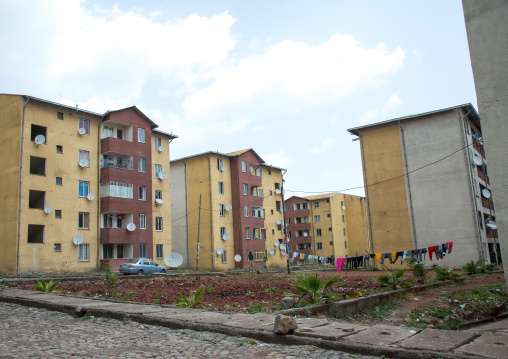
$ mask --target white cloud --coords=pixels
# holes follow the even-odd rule
[[[277,167],[288,168],[292,161],[291,161],[290,157],[286,155],[284,150],[281,150],[277,152],[273,152],[265,155],[260,154],[260,155],[263,159],[267,165],[272,165]]]
[[[399,95],[399,92],[394,92],[388,99],[381,110],[375,109],[375,108],[364,111],[360,116],[358,122],[361,123],[368,123],[372,122],[381,115],[384,115],[388,113],[392,110],[401,106],[402,102]]]
[[[385,113],[390,111],[398,107],[402,104],[402,101],[399,96],[399,92],[396,92],[391,95],[387,102],[384,106],[382,112]]]
[[[314,148],[309,151],[313,154],[317,154],[323,152],[329,147],[333,144],[334,140],[332,137],[328,137],[320,143],[320,146]]]
[[[378,115],[378,111],[375,109],[371,109],[364,111],[360,117],[359,120],[360,123],[368,123],[373,121]]]

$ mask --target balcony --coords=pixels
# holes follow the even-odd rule
[[[483,197],[481,198],[482,202],[482,207],[489,209],[494,210],[494,206],[492,202],[490,200]]]
[[[473,140],[473,147],[484,159],[485,157],[485,153],[483,145],[480,144],[477,140]]]
[[[128,170],[132,170],[133,168],[133,161],[131,156],[103,155],[101,157],[100,165],[101,169],[104,168],[116,168]]]
[[[486,230],[487,238],[498,238],[497,228],[496,230],[488,228]]]
[[[490,182],[488,177],[483,171],[482,172],[478,166],[477,169],[477,173],[479,178],[486,182],[486,184],[490,184]]]

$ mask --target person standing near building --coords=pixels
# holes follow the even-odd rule
[[[250,272],[254,272],[254,270],[253,261],[254,257],[251,251],[249,251],[248,258],[249,266],[249,270]]]

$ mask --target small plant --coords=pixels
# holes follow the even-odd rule
[[[248,296],[250,296],[254,293],[250,290],[248,290],[245,295]]]
[[[462,269],[466,274],[470,275],[475,274],[480,272],[480,267],[483,267],[481,261],[476,261],[472,260],[463,266],[462,265]]]
[[[209,293],[212,293],[214,288],[212,284],[210,284],[207,289],[208,294]]]
[[[126,323],[132,320],[132,318],[129,314],[125,314],[122,320],[125,324]]]
[[[167,293],[163,291],[161,294],[161,298],[162,296],[163,298],[167,296]]]
[[[201,296],[204,289],[204,285],[196,291],[192,291],[190,292],[188,297],[185,297],[182,293],[178,293],[180,297],[174,305],[191,308],[195,308],[204,305],[205,303],[199,300]]]
[[[296,303],[297,307],[304,297],[309,300],[310,304],[320,303],[330,301],[337,300],[338,296],[334,293],[324,293],[324,291],[339,280],[342,278],[340,277],[335,277],[330,279],[326,282],[323,282],[317,274],[313,275],[300,276],[297,281],[297,284],[292,284],[293,287],[301,292],[302,292]]]
[[[160,304],[160,299],[155,299],[154,302],[154,304]]]
[[[80,318],[83,320],[89,320],[94,318],[94,317],[88,314],[86,314]]]
[[[262,305],[262,304],[258,302],[259,303],[253,303],[250,308],[247,309],[247,312],[251,314],[259,313],[261,312],[265,312],[266,310]]]
[[[424,264],[418,263],[420,264],[414,264],[412,269],[414,277],[416,278],[419,283],[425,283],[426,275],[427,277],[427,272],[425,268]]]
[[[452,268],[442,268],[436,267],[435,266],[434,271],[436,273],[435,278],[436,281],[444,281],[454,279],[460,276],[459,274],[452,272],[455,270]]]
[[[490,263],[492,264],[487,264],[485,267],[485,268],[487,271],[491,272],[497,269],[497,265],[494,263]]]
[[[412,279],[409,277],[404,278],[405,269],[396,270],[392,268],[392,272],[390,274],[385,268],[385,274],[377,278],[378,283],[384,286],[388,286],[395,290],[400,287],[407,287],[409,283],[406,283]]]
[[[47,284],[44,279],[42,279],[37,281],[39,282],[34,286],[35,290],[45,292],[47,293],[52,292],[57,283],[53,282],[53,280],[50,280]]]
[[[112,270],[108,263],[101,271],[105,274],[104,275],[103,283],[106,288],[107,292],[113,297],[117,297],[117,287],[118,277]]]
[[[152,298],[157,296],[159,294],[155,291],[153,291],[150,295]]]

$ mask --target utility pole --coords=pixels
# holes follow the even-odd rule
[[[284,227],[283,233],[284,235],[283,242],[287,242],[285,244],[286,248],[287,264],[287,269],[289,275],[290,273],[290,265],[289,260],[290,256],[289,247],[289,239],[287,235],[287,230],[285,214],[284,190],[284,182],[283,175],[285,174],[282,174],[281,193],[282,199],[282,203],[283,223],[283,229]]]
[[[199,254],[200,244],[199,240],[200,228],[200,221],[201,203],[201,193],[200,195],[199,203],[198,220],[198,224],[197,241],[197,269],[199,269]]]

